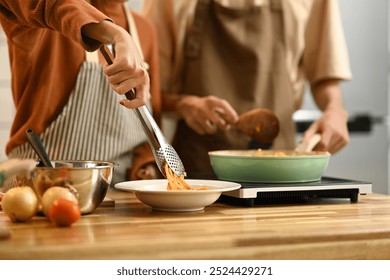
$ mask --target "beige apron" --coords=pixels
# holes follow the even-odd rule
[[[133,158],[133,149],[140,144],[147,141],[146,137],[134,112],[120,105],[119,102],[122,97],[112,90],[101,65],[98,60],[98,51],[91,53],[86,52],[86,60],[82,65],[79,72],[75,88],[72,92],[66,105],[55,121],[52,122],[40,136],[46,148],[51,159],[72,160],[100,160],[111,161],[119,164],[115,169],[113,183],[126,180],[127,168],[131,167]],[[36,154],[27,142],[12,150],[9,156],[11,158],[36,158]],[[140,47],[137,31],[131,13],[126,9],[131,34],[138,47]]]
[[[290,82],[285,63],[285,49],[283,23],[283,11],[280,0],[273,0],[266,4],[254,0],[248,8],[229,8],[224,6],[216,1],[202,0],[197,3],[193,24],[186,39],[186,58],[185,73],[181,92],[202,96],[213,95],[226,99],[234,108],[240,114],[254,108],[263,107],[272,109],[278,117],[281,123],[281,132],[273,144],[273,148],[292,148],[295,144],[295,127],[292,121],[293,107],[293,97]],[[207,152],[211,150],[226,149],[248,149],[251,141],[248,137],[234,128],[227,132],[219,132],[215,135],[198,135],[181,120],[178,125],[173,142],[173,146],[181,157],[189,177],[215,177],[212,173]]]

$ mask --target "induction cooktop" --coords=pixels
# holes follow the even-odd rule
[[[364,195],[372,192],[372,183],[364,181],[346,179],[329,177],[322,177],[319,181],[303,183],[251,183],[239,182],[242,187],[237,190],[223,193],[220,200],[225,201],[230,199],[227,198],[234,198],[243,200],[247,206],[253,206],[258,202],[275,199],[289,199],[294,198],[298,199],[307,198],[347,198],[353,203],[358,203],[359,194]]]

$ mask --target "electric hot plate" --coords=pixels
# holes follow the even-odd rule
[[[353,203],[358,203],[359,194],[364,195],[372,192],[372,183],[364,181],[346,179],[329,177],[322,177],[320,181],[301,183],[248,183],[240,182],[241,188],[236,190],[223,193],[221,197],[221,202],[226,201],[230,198],[240,199],[248,206],[253,206],[259,202],[272,199],[277,199],[324,198],[348,198]]]

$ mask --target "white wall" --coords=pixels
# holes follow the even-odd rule
[[[135,10],[140,11],[141,8],[143,4],[143,0],[128,0],[129,6]]]

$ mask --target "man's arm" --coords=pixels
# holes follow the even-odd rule
[[[321,133],[321,141],[315,148],[315,150],[321,150],[328,151],[333,154],[339,151],[350,142],[347,124],[348,120],[348,114],[344,107],[343,102],[342,93],[339,84],[339,80],[326,80],[316,84],[312,88],[312,94],[317,106],[324,114],[306,130],[304,134],[304,139],[307,139],[315,133]]]

